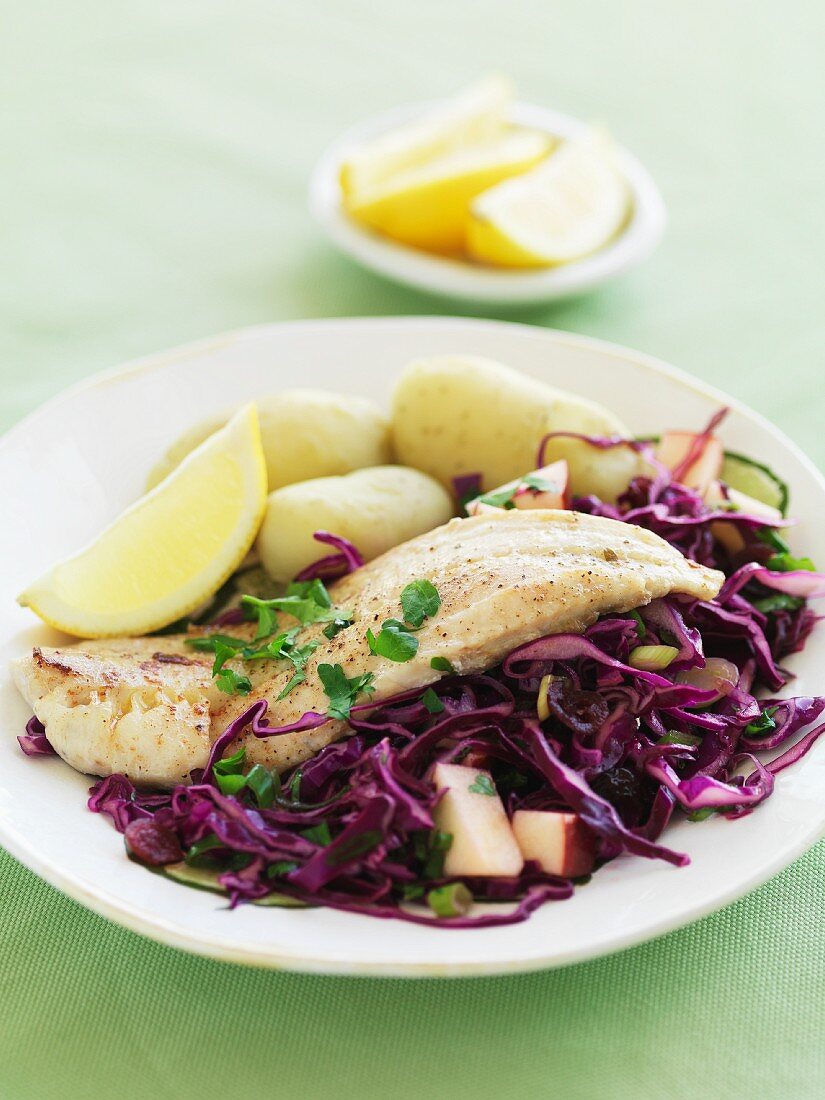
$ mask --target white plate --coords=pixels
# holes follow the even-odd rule
[[[483,321],[420,318],[312,321],[273,325],[228,334],[103,374],[55,398],[0,440],[0,476],[4,504],[0,575],[0,843],[37,873],[87,906],[137,931],[174,945],[222,959],[309,971],[417,976],[489,974],[547,967],[592,957],[652,937],[718,908],[778,872],[825,832],[825,742],[777,779],[775,796],[750,816],[738,821],[681,822],[668,832],[668,843],[689,853],[693,862],[686,869],[622,856],[598,872],[571,900],[546,906],[522,925],[484,930],[439,930],[324,910],[297,911],[246,907],[229,913],[219,898],[156,877],[125,859],[122,839],[104,818],[86,812],[87,780],[56,759],[23,757],[14,738],[30,715],[7,675],[8,660],[36,643],[53,644],[57,637],[13,601],[26,582],[88,539],[139,493],[148,467],[184,427],[231,404],[299,383],[387,399],[396,371],[414,356],[464,352],[485,354],[541,378],[598,399],[619,413],[637,433],[653,433],[668,425],[697,428],[726,398],[642,354],[564,333]],[[723,431],[730,448],[760,456],[792,485],[792,508],[804,518],[794,534],[795,544],[825,561],[825,481],[779,430],[738,404]],[[793,661],[799,693],[825,690],[825,627]]]
[[[559,267],[532,271],[500,271],[467,262],[431,255],[392,241],[359,225],[343,211],[338,168],[347,149],[409,120],[433,104],[426,103],[409,106],[377,116],[349,130],[327,150],[315,168],[310,183],[309,202],[312,213],[334,244],[362,264],[394,280],[457,299],[502,303],[521,303],[551,300],[582,292],[617,275],[645,259],[659,243],[667,220],[664,203],[654,181],[640,162],[622,146],[617,149],[618,162],[632,192],[633,213],[626,227],[612,243],[591,256]],[[586,123],[561,113],[522,103],[515,104],[509,114],[513,122],[568,139],[586,130]]]

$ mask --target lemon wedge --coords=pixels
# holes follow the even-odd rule
[[[186,615],[216,591],[242,561],[254,541],[264,513],[267,490],[266,471],[255,405],[241,409],[227,424],[193,451],[172,474],[118,517],[97,539],[76,555],[56,565],[21,595],[17,602],[32,609],[41,619],[60,630],[82,637],[147,634]]]
[[[554,265],[572,261],[591,254],[609,242],[626,222],[630,204],[629,189],[615,162],[613,146],[607,135],[599,131],[589,131],[586,135],[565,144],[542,164],[517,179],[508,180],[480,195],[472,204],[466,231],[466,251],[476,260],[501,267],[530,267]]]
[[[375,230],[401,243],[428,251],[445,254],[456,254],[463,249],[466,225],[472,199],[509,177],[528,171],[546,156],[551,146],[551,139],[546,135],[526,130],[513,130],[500,137],[457,148],[420,166],[396,174],[384,185],[353,193],[344,200],[350,215]]]
[[[411,169],[460,145],[490,139],[503,130],[505,115],[513,96],[512,84],[502,76],[490,75],[443,103],[433,108],[411,123],[398,127],[351,151],[345,158],[340,169],[341,188],[347,194],[381,185],[395,174]]]

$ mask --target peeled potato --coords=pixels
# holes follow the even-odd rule
[[[437,482],[420,471],[399,466],[378,466],[337,477],[318,478],[280,488],[270,493],[257,544],[261,562],[275,581],[289,581],[305,567],[331,551],[313,539],[313,533],[321,528],[352,541],[366,561],[371,560],[394,546],[444,523],[455,513],[451,495]]]
[[[363,398],[306,389],[295,389],[257,400],[258,414],[270,490],[302,480],[345,473],[365,467],[391,462],[389,427],[385,416],[373,402]],[[228,413],[222,417],[213,418],[184,433],[170,448],[150,473],[146,489],[152,488],[167,476],[191,451],[229,419]]]
[[[542,383],[488,359],[470,356],[442,356],[413,361],[402,373],[394,393],[392,413],[393,446],[399,461],[427,472],[448,486],[455,475],[481,472],[484,490],[492,489],[537,468],[537,449],[543,436],[552,431],[569,431],[586,435],[629,435],[628,430],[615,415],[593,402]],[[544,453],[544,464],[564,458],[569,464],[572,491],[576,495],[595,494],[611,502],[644,467],[631,448],[597,449],[579,440],[563,438],[550,441]]]

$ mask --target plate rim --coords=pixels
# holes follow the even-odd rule
[[[25,836],[7,822],[0,820],[0,843],[16,859],[43,880],[92,911],[143,936],[190,953],[225,961],[277,970],[346,976],[423,978],[444,977],[490,977],[550,969],[602,957],[657,938],[719,910],[758,887],[792,863],[825,835],[825,814],[820,821],[802,831],[794,841],[741,881],[708,899],[640,928],[612,934],[594,950],[585,945],[562,952],[513,961],[474,961],[451,963],[378,961],[350,963],[347,959],[292,954],[274,946],[265,952],[225,937],[218,939],[156,914],[148,915],[131,904],[108,893],[107,889],[88,885],[33,848]],[[798,445],[760,413],[721,390],[652,355],[598,338],[523,323],[442,315],[428,316],[395,316],[305,319],[273,322],[237,328],[107,368],[69,386],[42,403],[0,436],[0,451],[28,429],[37,417],[68,399],[124,378],[155,371],[211,349],[285,328],[297,329],[407,326],[448,328],[456,324],[483,330],[518,330],[551,343],[606,353],[667,378],[707,398],[726,404],[768,428],[807,470],[825,495],[825,477]]]
[[[617,158],[633,195],[633,216],[620,234],[604,248],[579,260],[547,269],[507,272],[473,266],[463,261],[435,256],[386,239],[359,226],[342,211],[338,178],[341,156],[348,147],[407,121],[441,101],[430,100],[407,104],[364,119],[347,129],[324,150],[311,173],[308,189],[308,206],[311,214],[333,244],[353,260],[391,280],[452,298],[511,304],[548,301],[573,295],[612,279],[647,258],[660,243],[667,224],[667,210],[660,191],[647,167],[623,145],[616,143]],[[588,130],[588,123],[569,114],[518,100],[509,109],[510,120],[566,139]]]

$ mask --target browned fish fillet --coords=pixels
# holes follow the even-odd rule
[[[319,624],[305,628],[298,642],[320,641],[306,665],[306,680],[281,701],[276,700],[295,670],[285,661],[233,663],[254,681],[249,696],[226,696],[214,686],[211,676],[212,655],[194,652],[182,636],[84,642],[55,649],[40,649],[14,663],[17,685],[46,729],[53,747],[73,768],[93,774],[124,773],[137,782],[167,786],[186,780],[191,769],[204,766],[211,743],[233,718],[259,699],[269,700],[268,722],[278,725],[291,723],[307,711],[325,712],[329,704],[316,670],[320,663],[340,664],[348,676],[373,672],[376,701],[439,679],[430,662],[433,657],[445,657],[459,673],[477,672],[491,667],[519,645],[550,633],[580,632],[604,613],[628,611],[675,591],[708,600],[717,594],[724,576],[688,560],[658,536],[629,524],[567,511],[514,510],[453,521],[396,548],[329,587],[335,605],[354,613],[354,624],[327,641]],[[377,632],[385,618],[401,618],[400,592],[412,579],[430,579],[438,589],[442,607],[420,628],[418,654],[405,664],[370,655],[365,631]],[[244,736],[248,762],[283,769],[305,760],[347,730],[341,721],[330,721],[318,728],[265,739]],[[295,622],[283,615],[280,622],[284,630]]]

